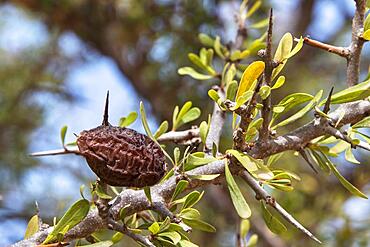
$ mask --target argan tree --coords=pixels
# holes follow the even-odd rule
[[[196,231],[216,232],[216,228],[202,220],[203,212],[195,209],[205,193],[200,191],[207,185],[214,184],[227,187],[230,197],[240,221],[236,234],[236,246],[255,246],[259,237],[255,234],[249,234],[251,214],[263,219],[271,232],[278,234],[297,229],[314,242],[321,243],[318,237],[307,228],[305,222],[299,222],[271,193],[283,193],[286,198],[300,180],[300,173],[289,170],[279,161],[283,154],[301,156],[316,176],[335,176],[348,193],[366,199],[366,195],[348,181],[339,171],[332,159],[339,156],[352,163],[359,163],[352,152],[354,148],[370,151],[370,138],[365,131],[370,125],[370,79],[360,80],[360,58],[363,45],[370,37],[370,17],[365,17],[367,6],[365,0],[355,0],[356,11],[353,18],[351,43],[345,47],[332,46],[307,37],[294,37],[289,33],[283,34],[277,46],[273,47],[274,32],[273,9],[267,18],[253,24],[247,21],[260,6],[260,0],[250,5],[243,1],[236,19],[238,31],[234,42],[223,44],[219,36],[214,37],[201,33],[198,37],[203,46],[198,53],[191,53],[187,55],[193,66],[179,68],[177,73],[202,81],[212,81],[208,94],[214,105],[213,111],[199,124],[187,129],[183,128],[201,116],[201,110],[188,101],[180,107],[175,105],[171,120],[162,122],[154,134],[147,122],[144,105],[140,102],[140,117],[147,135],[140,134],[128,127],[136,118],[138,114],[134,112],[121,120],[116,128],[108,122],[108,97],[106,102],[103,124],[95,129],[84,131],[77,135],[77,142],[65,143],[66,126],[61,129],[62,149],[36,153],[32,156],[63,154],[75,154],[83,156],[98,178],[87,190],[81,189],[81,199],[74,203],[61,218],[56,219],[52,225],[45,224],[37,214],[29,222],[24,239],[13,246],[64,246],[76,240],[78,246],[110,246],[121,241],[125,235],[143,246],[196,246],[189,232]],[[279,88],[291,82],[288,75],[284,75],[284,66],[297,56],[305,44],[337,55],[339,59],[346,59],[348,66],[337,70],[346,70],[346,89],[334,84],[329,91],[319,90],[313,95],[301,91],[287,95],[275,103]],[[268,29],[261,36],[253,40],[249,39],[249,28]],[[219,148],[221,135],[223,131],[233,143],[223,149]],[[254,193],[254,197],[244,197],[245,186]],[[306,124],[296,126],[307,115],[311,118]],[[164,175],[164,159],[168,169]],[[259,207],[249,207],[256,202]]]

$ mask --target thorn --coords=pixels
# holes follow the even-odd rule
[[[31,153],[29,155],[34,157],[41,156],[59,155],[70,154],[81,154],[78,148],[76,147],[69,149],[63,149],[51,150],[39,152]]]
[[[330,109],[331,98],[333,91],[334,87],[333,85],[330,91],[327,99],[325,103],[325,105],[323,111],[324,113],[328,113]]]
[[[102,125],[107,126],[109,126],[110,125],[108,121],[108,116],[109,100],[109,89],[107,92],[105,105],[104,114]]]
[[[299,152],[303,158],[308,164],[315,173],[318,174],[318,172],[310,161],[309,158],[308,158],[306,153],[304,149],[300,149]]]

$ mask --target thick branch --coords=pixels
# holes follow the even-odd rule
[[[314,120],[307,124],[289,133],[267,141],[262,143],[257,142],[256,145],[249,150],[245,150],[251,155],[256,158],[264,158],[274,154],[289,150],[299,150],[308,144],[312,140],[317,137],[328,134],[327,123],[325,119],[320,118]],[[335,124],[341,117],[342,113],[344,117],[340,121],[339,127],[348,124],[353,124],[370,115],[370,102],[365,100],[344,104],[333,112],[329,114],[329,116]]]
[[[352,86],[358,83],[359,79],[360,69],[360,61],[361,53],[364,41],[362,37],[364,25],[364,18],[365,12],[366,0],[355,0],[356,4],[356,8],[354,17],[352,23],[352,40],[350,46],[350,50],[351,54],[347,61],[347,85]]]

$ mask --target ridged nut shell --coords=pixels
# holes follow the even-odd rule
[[[77,145],[81,153],[86,159],[90,167],[97,176],[105,183],[114,186],[139,187],[152,186],[160,181],[166,171],[165,156],[158,144],[146,136],[128,128],[115,127],[102,125],[94,129],[83,131],[77,139]]]

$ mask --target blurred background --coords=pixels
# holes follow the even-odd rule
[[[199,82],[177,74],[177,68],[188,65],[187,52],[197,53],[201,46],[197,38],[199,32],[221,36],[223,43],[233,40],[236,34],[234,16],[240,5],[240,1],[194,0],[183,1],[159,0],[148,1],[134,0],[16,0],[0,2],[0,239],[0,246],[6,246],[23,238],[28,219],[36,213],[35,200],[39,204],[41,218],[51,225],[53,216],[60,216],[69,205],[80,196],[79,188],[83,183],[88,187],[95,177],[82,158],[73,156],[48,157],[35,159],[28,156],[29,152],[60,148],[59,132],[62,125],[68,125],[67,141],[74,141],[74,134],[101,124],[105,93],[111,91],[110,122],[116,125],[121,117],[138,110],[139,101],[143,100],[149,113],[151,126],[154,131],[161,121],[171,119],[173,107],[192,99],[193,104],[203,109],[202,120],[206,118],[213,104],[206,94],[214,81]],[[301,158],[286,153],[277,165],[298,173],[302,179],[291,193],[273,192],[282,205],[329,246],[370,246],[370,201],[352,197],[339,183],[335,177],[314,174]],[[262,8],[252,17],[256,20],[266,19],[269,7],[274,8],[274,41],[275,47],[283,34],[289,31],[296,37],[308,35],[321,41],[345,47],[350,43],[351,20],[354,12],[354,0],[274,0],[263,1]],[[333,84],[337,90],[345,87],[345,59],[305,46],[299,54],[289,61],[283,73],[288,78],[285,84],[272,99],[276,102],[291,92],[301,91],[313,94],[320,89],[328,90]],[[199,207],[205,219],[217,227],[217,234],[193,233],[194,242],[202,246],[234,246],[238,221],[228,195],[223,187],[209,186]],[[279,240],[267,230],[260,215],[259,205],[254,199],[254,195],[244,186],[247,200],[255,209],[251,220],[253,232],[259,235],[259,246],[316,246],[313,242],[288,225],[288,231]],[[370,179],[369,155],[355,150],[355,157],[361,161],[361,165],[348,164],[342,157],[334,160],[347,179],[370,196]],[[369,61],[369,46],[365,45],[362,60],[362,79],[367,75]],[[225,130],[221,145],[224,149],[231,144],[231,133]],[[266,30],[252,30],[249,39],[257,38]],[[131,127],[143,133],[140,121],[136,121]],[[297,126],[307,122],[307,118],[297,122]]]

